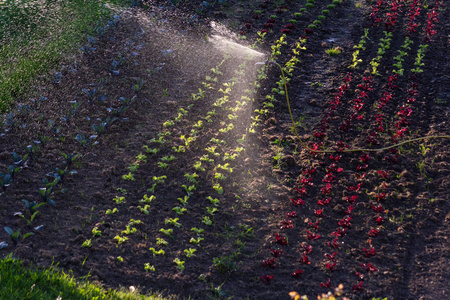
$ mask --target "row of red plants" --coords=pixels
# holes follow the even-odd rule
[[[328,217],[328,206],[340,200],[334,199],[334,191],[337,187],[341,174],[347,173],[338,165],[344,155],[337,154],[328,156],[328,163],[319,160],[319,165],[326,171],[321,181],[320,196],[315,205],[306,200],[307,196],[312,197],[314,192],[313,186],[316,180],[313,175],[318,173],[316,168],[311,168],[305,171],[299,179],[299,186],[296,190],[299,197],[289,199],[291,203],[297,210],[310,206],[314,219],[309,220],[304,236],[306,240],[301,246],[301,256],[298,261],[305,266],[311,264],[310,255],[315,247],[313,243],[326,237],[332,237],[325,243],[331,251],[322,253],[325,258],[321,265],[332,273],[339,268],[339,251],[342,247],[341,238],[348,234],[351,228],[356,203],[362,194],[362,188],[366,174],[370,171],[369,162],[373,159],[367,154],[362,154],[359,158],[359,162],[353,175],[357,182],[346,185],[346,194],[340,203],[344,205],[344,216],[337,221],[337,227],[329,234],[319,231],[319,226],[323,219]],[[374,214],[367,219],[372,220],[371,226],[367,233],[367,246],[361,246],[361,252],[368,261],[364,262],[357,262],[354,273],[358,280],[352,287],[354,291],[361,291],[365,277],[361,270],[371,273],[379,271],[369,259],[378,253],[371,241],[380,235],[388,211],[383,204],[388,201],[387,192],[387,182],[391,176],[387,171],[376,169],[376,173],[382,182],[376,189],[371,203],[367,205]],[[394,99],[399,74],[389,75],[387,80],[388,84],[387,90],[380,92],[381,96],[377,106],[379,113],[374,115],[375,122],[371,125],[373,129],[366,141],[371,145],[380,144],[374,137],[385,131],[385,122],[383,108]],[[360,112],[365,105],[365,101],[376,96],[371,94],[374,89],[373,78],[365,75],[355,91],[357,95],[352,101],[353,105],[351,116],[341,124],[340,130],[348,132],[353,120],[364,121],[364,114]],[[314,150],[320,150],[323,144],[322,140],[326,135],[329,128],[328,123],[341,103],[352,82],[352,73],[344,77],[344,83],[338,87],[333,99],[329,102],[329,106],[324,118],[319,123],[319,129],[313,134],[319,141],[310,146]],[[400,119],[395,124],[396,130],[392,137],[393,142],[402,138],[407,130],[413,110],[410,106],[417,98],[417,89],[418,85],[417,76],[413,75],[409,77],[407,103],[402,105],[396,114]],[[382,22],[377,14],[382,4],[387,4],[391,10],[385,14],[385,28],[393,31],[404,1],[394,0],[390,2],[380,0],[372,9],[371,19],[376,19],[376,23]],[[281,230],[293,229],[297,224],[293,220],[299,217],[299,212],[294,210],[285,213],[286,218],[281,221]],[[414,0],[408,13],[410,22],[408,29],[409,34],[414,33],[417,26],[410,26],[420,14],[419,2]],[[283,252],[282,248],[270,247],[271,258],[263,261],[263,267],[278,268],[276,261]],[[276,232],[270,244],[284,247],[289,245],[287,236]],[[436,0],[436,6],[428,16],[427,26],[426,31],[428,37],[429,28],[433,28],[433,22],[438,22],[436,8],[440,3]],[[385,156],[385,160],[395,164],[398,157],[398,151],[394,148],[389,151],[395,156]],[[290,274],[295,278],[300,278],[305,271],[301,268],[297,268]],[[264,274],[260,279],[267,284],[274,279],[273,275]],[[320,283],[320,287],[331,288],[331,277]],[[350,147],[342,141],[338,141],[335,148],[341,150]],[[310,153],[317,158],[317,153]]]

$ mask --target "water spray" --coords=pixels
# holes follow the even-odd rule
[[[446,139],[450,138],[450,135],[438,135],[426,136],[407,140],[387,147],[372,149],[359,148],[359,149],[334,150],[324,149],[326,150],[314,150],[308,147],[300,137],[297,131],[290,104],[286,82],[287,82],[282,66],[275,61],[271,60],[267,60],[264,62],[257,62],[256,65],[274,65],[278,66],[281,71],[285,92],[288,109],[294,132],[303,147],[308,150],[312,152],[319,153],[336,153],[359,152],[376,152],[388,150],[405,144],[423,140],[428,139],[432,139],[441,138]]]

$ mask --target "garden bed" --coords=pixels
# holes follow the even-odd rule
[[[109,31],[89,40],[77,61],[66,61],[28,96],[17,100],[11,111],[5,114],[0,137],[0,214],[1,224],[22,235],[0,232],[0,240],[10,244],[0,250],[1,257],[9,254],[42,267],[57,263],[62,268],[110,287],[137,286],[143,291],[156,290],[183,298],[288,299],[290,290],[314,297],[344,284],[344,295],[350,298],[437,299],[448,297],[449,211],[448,207],[449,149],[448,137],[421,140],[382,151],[372,151],[423,136],[448,136],[449,95],[448,54],[448,10],[443,1],[305,1],[216,1],[205,6],[201,1],[153,1],[117,14]],[[285,80],[295,125],[294,131],[284,89]],[[295,131],[309,148],[302,147]],[[276,61],[288,77],[283,79]],[[45,205],[32,207],[31,200]],[[362,148],[368,151],[346,152]],[[318,153],[325,149],[336,153]]]

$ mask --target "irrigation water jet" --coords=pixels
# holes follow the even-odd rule
[[[250,48],[237,43],[228,38],[224,36],[216,35],[212,35],[209,40],[213,45],[217,49],[229,54],[233,56],[241,57],[245,57],[249,56],[255,59],[260,59],[266,56],[265,54],[257,51]]]

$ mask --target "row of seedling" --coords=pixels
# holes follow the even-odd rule
[[[170,228],[161,228],[159,231],[162,236],[157,238],[157,245],[164,246],[170,243],[165,239],[174,235],[174,229],[182,227],[180,221],[180,217],[184,214],[186,214],[189,200],[197,188],[196,187],[198,175],[195,173],[186,173],[184,177],[187,183],[180,186],[185,192],[184,196],[178,198],[179,205],[174,207],[173,210],[177,217],[171,218],[166,218],[164,222]],[[154,194],[149,196],[146,193],[139,202],[138,208],[142,214],[149,215],[151,202],[157,199],[157,190],[161,188],[167,178],[166,175],[152,177],[153,183],[148,192]],[[208,225],[212,225],[211,217],[217,212],[217,208],[219,201],[215,198],[209,197],[212,206],[207,209],[208,215],[204,216],[202,220],[203,224]],[[129,166],[130,173],[123,175],[123,179],[131,180],[135,179],[133,173],[139,165],[146,162],[146,156],[141,154],[136,157],[136,162]],[[173,146],[174,154],[185,151],[177,151],[180,149],[186,150],[195,140],[196,134],[189,137],[183,135],[179,138],[185,142],[182,148]],[[174,155],[169,155],[161,158],[158,165],[164,169],[168,167],[167,165],[176,159]],[[191,239],[191,243],[195,245],[199,244],[203,238],[200,236],[203,229],[192,228],[198,236]],[[153,246],[150,250],[156,256],[165,254],[163,249],[156,250]],[[159,148],[153,149],[144,144],[147,154],[157,153]],[[196,250],[195,248],[190,248],[185,251],[188,257],[193,256]],[[224,95],[230,93],[232,85],[220,89]],[[125,196],[117,196],[115,200],[117,204],[125,202]],[[178,258],[176,262],[181,270],[183,267],[184,261]],[[118,235],[116,239],[123,244],[125,236]],[[145,270],[155,270],[154,266],[148,264]],[[107,212],[111,214],[118,211],[116,208]],[[197,95],[193,95],[194,101],[198,100]],[[165,143],[169,148],[171,144]],[[171,122],[163,122],[167,125]],[[206,117],[211,116],[211,114],[207,114]],[[179,112],[183,114],[184,110]],[[215,73],[219,73],[217,69]],[[198,125],[198,121],[197,123],[193,125]]]
[[[39,212],[38,208],[45,204],[54,205],[57,203],[53,200],[54,190],[58,185],[63,184],[66,177],[78,172],[72,169],[74,162],[80,158],[82,154],[70,153],[60,153],[64,158],[63,167],[59,168],[55,168],[52,172],[47,173],[45,178],[42,180],[45,186],[39,189],[39,194],[42,202],[38,203],[35,201],[22,200],[27,208],[26,213],[19,212],[15,214],[23,219],[26,223],[28,229],[32,229],[31,226]],[[12,153],[16,166],[8,172],[10,174],[1,174],[1,183],[4,190],[9,186],[15,175],[22,168],[21,164],[26,165],[28,161],[29,157],[34,157],[36,153],[39,149],[40,141],[33,141],[32,145],[27,146],[27,154],[21,158],[17,153]],[[92,128],[96,134],[106,131],[107,127],[115,121],[118,117],[108,118],[104,122],[98,118],[99,124],[93,124]],[[24,239],[34,233],[30,232],[21,237],[20,229],[14,231],[9,227],[5,227],[6,232],[10,235],[12,241],[17,244],[20,239]],[[119,102],[123,105],[118,108],[113,108],[107,109],[117,116],[123,114],[132,102],[120,97]],[[72,101],[71,104],[71,110],[67,115],[61,118],[62,122],[69,122],[75,115],[80,106],[81,102]],[[88,146],[90,142],[96,139],[97,135],[92,135],[86,139],[83,134],[78,134],[74,137],[84,148]],[[95,99],[96,90],[83,90],[90,100]],[[39,225],[33,229],[39,232],[45,225]],[[55,122],[49,120],[50,127],[56,127]],[[55,133],[61,137],[65,136],[56,129]],[[2,248],[6,247],[8,243],[2,242]],[[100,95],[99,100],[103,100],[104,95]],[[94,101],[88,101],[91,103]]]
[[[338,249],[343,246],[339,242],[339,237],[344,236],[352,224],[352,211],[358,195],[350,194],[343,199],[349,204],[346,208],[346,217],[342,218],[338,223],[339,226],[331,235],[335,238],[327,245],[333,249]],[[330,155],[331,165],[325,168],[327,173],[323,179],[324,185],[321,189],[321,192],[324,196],[333,195],[333,187],[332,183],[337,180],[336,176],[333,172],[341,173],[344,169],[337,167],[336,162],[341,160],[341,155]],[[381,190],[377,191],[373,199],[378,201],[367,205],[378,214],[373,218],[378,226],[384,222],[384,214],[388,211],[378,203],[385,200],[385,193]],[[318,199],[317,204],[318,208],[314,210],[314,215],[320,219],[327,215],[325,208],[333,198]],[[325,268],[332,272],[339,268],[336,263],[337,255],[337,250],[332,254],[324,253],[328,261],[323,264]],[[312,230],[306,230],[306,238],[311,241],[318,240],[322,236],[317,233],[319,222],[310,222]],[[304,186],[297,189],[300,197],[304,196],[308,190],[308,186],[313,184],[312,178],[308,177],[302,177],[299,182]],[[300,262],[307,265],[311,263],[308,256],[312,249],[311,245],[304,244],[305,251],[300,259]],[[275,266],[275,258],[279,256],[283,251],[279,249],[271,249],[274,258],[263,262],[263,265],[271,267]],[[364,172],[368,167],[369,155],[365,154],[360,157],[362,165],[358,165],[357,171]],[[375,248],[369,243],[368,247],[361,249],[365,257],[370,257],[376,254]],[[280,234],[276,234],[273,243],[281,245],[287,245],[288,238]],[[356,291],[361,290],[364,277],[363,273],[355,272],[360,281],[352,287]],[[358,266],[371,272],[376,272],[377,268],[370,263],[357,263]],[[348,185],[347,190],[352,193],[360,193],[362,181],[355,185]],[[375,238],[380,232],[380,228],[376,227],[370,229],[367,233],[369,237]],[[365,93],[371,90],[371,79],[367,77],[366,82],[360,85],[366,88],[362,89]],[[282,228],[286,229],[293,228],[293,224],[289,219],[282,222]],[[292,204],[296,206],[303,206],[305,202],[300,198],[296,199],[291,199]],[[379,169],[376,173],[385,181],[388,177],[387,172]],[[264,275],[260,278],[267,283],[274,278],[272,275]],[[303,271],[298,269],[292,273],[292,277],[300,277]],[[366,173],[358,173],[354,176],[360,180],[365,179]],[[294,218],[299,214],[294,211],[285,214],[289,218]],[[320,284],[323,287],[328,288],[331,286],[330,279]],[[310,169],[304,172],[308,175],[314,174],[315,170]],[[341,99],[334,99],[332,105],[339,105]],[[317,138],[322,138],[324,134],[317,134]],[[410,44],[406,41],[404,46],[408,47]],[[321,126],[323,133],[327,127]],[[383,182],[381,186],[385,188],[386,184]],[[408,113],[404,109],[401,114]],[[340,98],[341,94],[335,95]],[[327,122],[321,122],[322,125]]]

